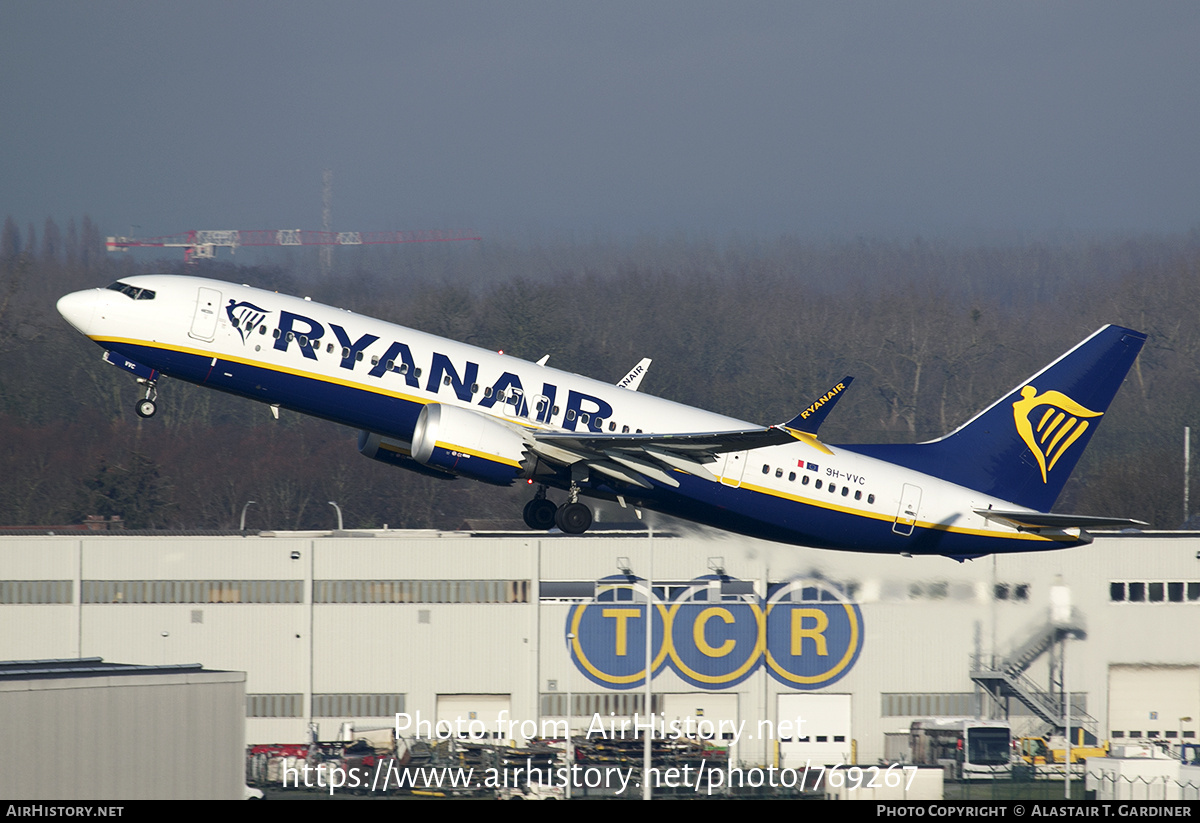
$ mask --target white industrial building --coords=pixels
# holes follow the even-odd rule
[[[718,534],[561,536],[390,531],[347,535],[282,533],[262,536],[166,537],[115,533],[0,537],[0,661],[90,657],[151,666],[201,663],[206,669],[245,672],[247,743],[303,743],[311,722],[330,740],[346,720],[361,727],[408,724],[405,734],[451,728],[507,739],[526,737],[565,715],[569,695],[577,731],[603,720],[608,731],[644,709],[644,625],[635,578],[650,578],[659,601],[660,634],[654,642],[653,708],[660,724],[685,731],[705,721],[732,745],[733,760],[754,765],[809,757],[872,764],[885,756],[885,735],[906,730],[916,717],[995,715],[998,706],[985,689],[1001,694],[1016,733],[1039,727],[1035,704],[1064,680],[1077,711],[1089,714],[1101,739],[1195,742],[1200,724],[1200,535],[1172,533],[1099,536],[1091,546],[968,561],[845,553],[798,548]]]
[[[91,658],[60,660],[31,660],[0,663],[0,726],[5,732],[6,757],[0,770],[0,797],[70,800],[196,799],[231,800],[244,798],[244,673],[213,671],[194,665],[127,665]]]

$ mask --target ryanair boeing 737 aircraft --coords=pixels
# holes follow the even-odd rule
[[[1142,333],[1111,325],[1099,330],[950,434],[932,442],[904,445],[829,445],[817,438],[818,428],[852,381],[845,377],[788,422],[765,428],[635,391],[649,361],[644,360],[617,386],[509,357],[332,307],[243,285],[183,276],[130,276],[106,288],[70,293],[57,303],[66,321],[105,349],[104,359],[134,374],[146,390],[136,413],[153,416],[159,378],[165,375],[360,429],[359,450],[368,457],[439,477],[463,477],[504,486],[525,480],[537,489],[523,512],[529,528],[581,534],[591,526],[592,512],[580,497],[609,499],[752,536],[806,546],[869,552],[943,555],[960,559],[995,553],[1065,547],[1091,542],[1084,529],[1140,525],[1136,520],[1048,514],[1146,339]],[[549,488],[566,492],[561,505],[547,498]]]

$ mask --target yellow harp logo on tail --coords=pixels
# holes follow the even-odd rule
[[[1027,385],[1021,391],[1022,399],[1013,403],[1015,424],[1018,432],[1037,460],[1041,471],[1043,482],[1047,482],[1047,474],[1066,451],[1087,429],[1090,424],[1085,418],[1100,417],[1104,412],[1091,411],[1060,392],[1051,390],[1038,395],[1035,386]],[[1040,407],[1045,407],[1044,412],[1038,413]]]

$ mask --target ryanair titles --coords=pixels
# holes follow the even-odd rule
[[[824,405],[839,394],[845,389],[844,383],[838,383],[832,389],[809,406],[800,413],[801,419],[806,419],[813,414]]]
[[[367,377],[381,379],[390,374],[400,375],[407,387],[435,394],[448,387],[459,400],[490,410],[498,404],[511,406],[505,413],[547,424],[560,412],[562,417],[553,424],[571,431],[601,432],[602,423],[613,415],[612,405],[598,397],[569,389],[563,408],[556,406],[558,386],[543,382],[538,393],[534,394],[523,384],[519,375],[506,371],[480,392],[478,363],[467,361],[458,366],[446,354],[431,352],[427,372],[417,366],[413,351],[408,344],[398,341],[383,342],[379,335],[365,334],[355,337],[342,326],[334,323],[324,324],[310,317],[281,309],[272,348],[285,353],[294,344],[306,359],[317,361],[321,341],[335,342],[340,348],[340,368],[353,371],[360,365],[368,368]],[[264,323],[266,311],[250,304],[230,300],[225,310],[231,324],[247,342],[257,327],[246,323]],[[368,348],[381,353],[366,359]]]

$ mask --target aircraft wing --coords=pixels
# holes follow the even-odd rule
[[[673,487],[680,485],[672,475],[677,470],[717,483],[717,478],[705,468],[705,464],[716,462],[719,454],[791,442],[796,438],[780,426],[739,431],[675,434],[603,434],[547,432],[533,434],[531,448],[541,458],[553,464],[568,466],[580,464],[619,480],[643,487],[649,487],[648,479],[654,479]]]
[[[674,471],[681,471],[712,482],[719,480],[703,466],[715,462],[720,454],[781,445],[801,440],[824,454],[834,453],[816,438],[816,430],[853,379],[846,377],[794,418],[783,425],[731,431],[690,433],[617,434],[565,432],[538,432],[531,435],[533,452],[552,464],[567,466],[581,464],[614,478],[649,488],[648,477],[677,488],[678,482],[672,475]],[[644,359],[633,372],[643,369],[650,362]]]
[[[777,426],[736,431],[672,434],[602,434],[549,432],[533,434],[531,450],[550,463],[567,466],[580,463],[617,479],[645,487],[649,486],[646,478],[653,478],[674,487],[679,486],[671,472],[678,470],[715,483],[719,479],[703,466],[715,462],[720,454],[779,445],[801,440],[828,454],[832,453],[812,435]]]
[[[784,444],[797,439],[794,434],[779,426],[736,431],[674,434],[616,434],[548,432],[535,434],[535,442],[581,452],[602,452],[613,449],[640,451],[646,448],[657,448],[698,457],[707,456],[712,459],[718,454]]]
[[[1145,522],[1133,519],[1110,517],[1045,513],[1025,511],[1004,511],[992,509],[975,509],[975,513],[989,519],[1007,523],[1025,531],[1036,531],[1044,529],[1093,528],[1098,529],[1114,529],[1130,527],[1139,528],[1150,525]]]

